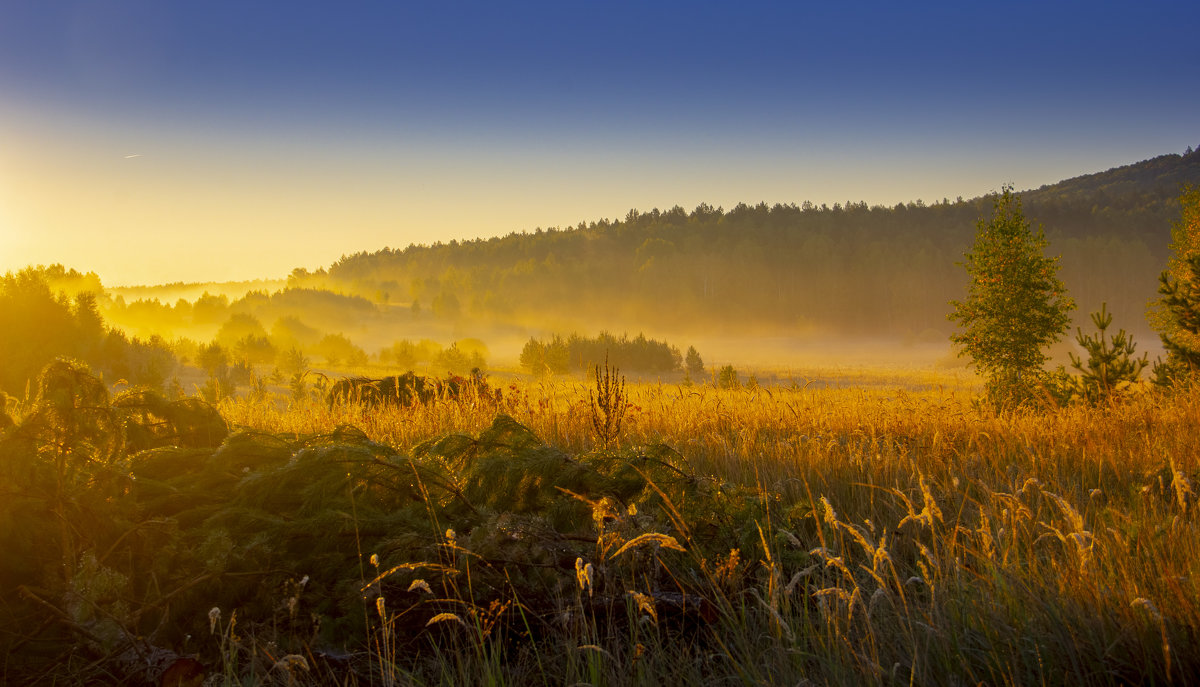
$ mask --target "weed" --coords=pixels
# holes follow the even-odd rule
[[[596,365],[595,371],[595,392],[589,394],[593,430],[601,443],[605,448],[619,437],[623,418],[628,408],[628,399],[625,393],[625,379],[615,367],[609,368],[607,354],[603,366]]]

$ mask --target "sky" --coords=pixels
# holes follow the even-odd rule
[[[308,2],[62,0],[0,3],[0,273],[49,262],[97,273],[107,286],[284,277],[294,268],[316,269],[351,253],[623,218],[630,209],[846,201],[875,204],[977,197],[1011,182],[1018,191],[1200,145],[1200,2],[807,3],[558,0],[551,2]]]

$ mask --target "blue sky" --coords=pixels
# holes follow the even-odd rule
[[[40,261],[98,271],[107,283],[278,277],[297,267],[321,267],[345,253],[619,217],[631,208],[860,200],[875,203],[976,196],[1011,182],[1021,190],[1200,144],[1199,3],[712,3],[700,2],[392,3],[86,2],[0,4],[0,272]]]

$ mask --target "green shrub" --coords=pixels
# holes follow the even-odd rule
[[[719,387],[723,389],[739,389],[741,385],[737,371],[732,365],[726,365],[719,370],[717,381]]]

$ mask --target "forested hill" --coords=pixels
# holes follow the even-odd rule
[[[983,198],[881,207],[851,202],[831,206],[742,204],[728,210],[702,205],[689,212],[678,206],[668,210],[630,211],[626,217],[485,239],[354,254],[317,273],[294,272],[292,286],[320,286],[396,304],[415,303],[441,317],[506,322],[558,322],[580,327],[646,327],[655,331],[795,333],[822,332],[860,335],[939,335],[947,331],[947,300],[962,296],[966,272],[957,264],[972,241],[977,220],[991,213],[991,200]],[[1076,323],[1106,300],[1119,325],[1145,333],[1144,315],[1167,255],[1171,224],[1179,215],[1177,199],[1184,183],[1200,184],[1200,152],[1165,156],[1021,193],[1027,218],[1044,225],[1052,254],[1062,254],[1062,277],[1080,305]]]
[[[1200,167],[1200,149],[1180,155],[1165,155],[1134,164],[1113,168],[1103,172],[1084,175],[1026,192],[1024,196],[1027,202],[1036,205],[1098,206],[1134,207],[1142,203],[1159,203],[1165,199],[1171,204],[1176,199],[1182,186],[1196,183]]]

